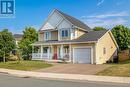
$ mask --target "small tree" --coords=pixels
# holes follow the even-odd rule
[[[124,50],[128,48],[128,46],[130,43],[130,29],[129,29],[126,27],[122,25],[119,25],[115,26],[112,30],[112,32],[116,40],[118,45],[119,45],[120,50]]]
[[[26,56],[26,59],[29,59],[30,55],[32,52],[32,48],[31,44],[38,40],[38,35],[36,29],[31,27],[29,27],[25,28],[25,30],[23,32],[23,37],[21,41],[19,43],[19,48],[21,49],[23,57],[24,56]]]
[[[0,57],[4,59],[3,60],[5,63],[5,58],[8,57],[9,57],[10,52],[15,48],[15,44],[14,39],[12,33],[7,30],[9,29],[4,29],[4,30],[0,32]]]
[[[93,30],[95,31],[106,30],[108,30],[103,27],[94,27]]]

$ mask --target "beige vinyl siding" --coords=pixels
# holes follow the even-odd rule
[[[77,33],[77,38],[83,35],[84,33],[85,35],[85,32],[77,29],[76,31]]]
[[[106,61],[108,61],[111,57],[112,59],[112,57],[117,50],[117,48],[109,32],[110,32],[110,31],[106,33],[103,37],[99,39],[97,44],[96,45],[96,50],[95,48],[96,52],[96,63],[99,64],[106,63]],[[104,52],[104,47],[106,50],[105,54]]]

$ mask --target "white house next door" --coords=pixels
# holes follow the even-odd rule
[[[82,48],[78,47],[76,48],[74,48],[73,51],[73,62],[76,63],[83,63],[90,64],[91,62],[91,48],[87,48],[83,47],[85,48],[81,47]]]

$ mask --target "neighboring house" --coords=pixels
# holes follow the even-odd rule
[[[22,39],[23,35],[21,34],[14,34],[15,43],[18,48],[18,41],[19,43]]]
[[[112,60],[117,54],[117,50],[118,46],[111,32],[112,31],[107,30],[99,31],[92,31],[87,25],[75,18],[64,13],[60,11],[55,9],[49,16],[45,22],[42,27],[39,31],[39,41],[32,44],[34,50],[32,54],[32,60],[40,60],[53,61],[57,61],[66,60],[67,62],[78,63],[99,64],[102,64],[111,59]]]

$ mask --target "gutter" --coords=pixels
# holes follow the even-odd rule
[[[97,41],[86,41],[84,42],[69,42],[57,43],[49,43],[37,44],[30,44],[33,45],[56,45],[59,44],[57,45],[62,44],[74,44],[87,43],[97,43]]]

